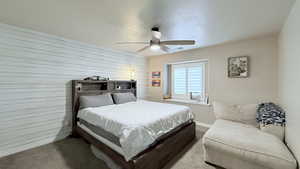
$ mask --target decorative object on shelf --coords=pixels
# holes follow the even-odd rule
[[[130,70],[130,80],[134,81],[135,77],[135,72],[136,74],[135,68],[131,67]]]
[[[233,78],[245,78],[249,77],[249,57],[247,56],[239,56],[237,57],[229,57],[228,60],[228,77]]]
[[[155,87],[160,87],[161,85],[161,80],[152,80],[152,86]]]
[[[75,87],[77,91],[80,91],[82,88],[82,84],[81,83],[77,83]]]
[[[201,92],[190,92],[190,98],[191,100],[195,100],[204,104],[209,104],[209,96],[207,95],[203,96]]]
[[[121,86],[119,85],[117,85],[116,88],[117,90],[121,90]]]
[[[88,80],[97,81],[105,81],[109,80],[109,78],[98,76],[92,76],[90,77],[84,78],[84,80]]]
[[[190,99],[193,100],[201,101],[202,100],[202,96],[201,92],[190,92]]]
[[[159,71],[155,71],[157,72],[152,72],[152,78],[159,79],[161,78],[161,72]]]
[[[167,94],[165,94],[164,96],[163,94],[163,99],[171,99],[171,95]]]
[[[207,94],[204,99],[204,103],[208,105],[209,105],[209,96]]]

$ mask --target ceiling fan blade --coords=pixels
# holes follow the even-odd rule
[[[152,40],[160,40],[162,35],[161,32],[157,31],[152,31]]]
[[[150,46],[147,46],[143,47],[143,48],[138,50],[137,52],[139,53],[144,51],[148,49],[149,47],[150,49]]]
[[[173,40],[169,41],[161,41],[160,44],[165,45],[195,45],[195,40]]]
[[[149,44],[149,42],[118,42],[115,44]]]
[[[167,52],[165,53],[169,53],[170,48],[168,48],[168,47],[164,45],[160,45],[162,51]]]

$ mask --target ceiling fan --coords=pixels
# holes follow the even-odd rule
[[[161,50],[168,53],[170,49],[167,45],[175,45],[179,46],[188,45],[195,45],[195,40],[175,40],[165,41],[161,41],[161,37],[162,35],[160,31],[159,32],[159,27],[154,27],[151,29],[152,33],[152,39],[148,42],[120,42],[117,44],[148,44],[147,46],[143,47],[144,48],[138,50],[137,52],[141,52],[146,50],[150,48],[150,49],[154,51]]]

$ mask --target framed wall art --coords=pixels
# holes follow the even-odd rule
[[[155,71],[157,72],[152,72],[152,78],[160,79],[161,77],[161,72],[159,71]]]
[[[152,87],[160,87],[161,85],[161,80],[152,80]]]
[[[231,78],[245,78],[249,77],[249,57],[247,56],[239,56],[237,57],[229,57],[228,60],[228,77]]]

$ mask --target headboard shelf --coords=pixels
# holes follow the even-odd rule
[[[114,89],[117,91],[123,91],[121,90],[126,91],[131,91],[136,89]]]
[[[107,93],[109,91],[107,90],[87,90],[85,91],[78,91],[78,93],[84,93],[88,94],[89,93],[94,94],[99,93],[99,94],[103,93]]]
[[[108,93],[121,93],[130,92],[134,94],[136,97],[137,93],[137,82],[132,80],[127,81],[125,80],[114,80],[102,81],[82,80],[72,80],[72,100],[73,120],[73,127],[75,127],[77,122],[77,114],[79,110],[80,105],[79,100],[80,96],[91,95],[98,95]]]
[[[76,81],[78,83],[106,83],[109,81],[105,81],[91,80],[73,80]]]

